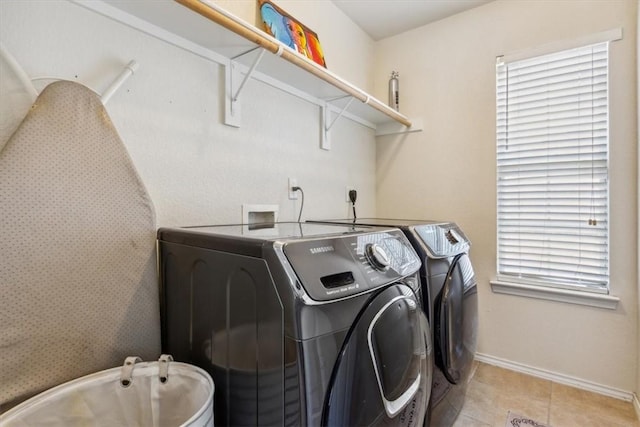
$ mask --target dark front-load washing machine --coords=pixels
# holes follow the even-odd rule
[[[452,425],[463,405],[477,343],[478,312],[477,289],[473,268],[469,257],[470,241],[455,223],[418,220],[364,218],[355,220],[344,220],[314,221],[318,223],[341,223],[356,226],[396,227],[402,230],[415,249],[422,262],[420,277],[423,287],[423,305],[432,329],[432,335],[435,351],[435,365],[429,412],[430,425],[440,427]]]
[[[163,228],[158,231],[161,284],[162,350],[175,358],[202,367],[212,375],[215,384],[214,417],[216,426],[262,425],[311,426],[418,426],[423,424],[431,391],[432,351],[428,322],[421,308],[421,290],[418,274],[420,258],[399,229],[299,223],[276,224]]]

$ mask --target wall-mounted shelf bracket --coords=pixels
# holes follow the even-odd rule
[[[325,150],[330,150],[331,146],[330,137],[330,131],[339,118],[345,113],[355,98],[352,96],[348,96],[349,100],[333,119],[331,121],[331,107],[327,104],[321,107],[322,111],[321,129],[322,133],[321,142],[321,148]],[[346,97],[340,97],[338,98],[334,98],[333,100],[341,99]]]
[[[240,127],[241,98],[245,83],[251,78],[321,106],[323,119],[329,116],[328,108],[336,114],[343,104],[326,106],[327,98],[346,94],[362,102],[351,105],[350,110],[343,113],[343,117],[371,128],[392,121],[413,129],[412,123],[407,117],[316,63],[280,42],[254,25],[239,18],[217,5],[215,0],[187,0],[163,1],[151,0],[119,1],[105,0],[101,1],[71,0],[81,6],[206,59],[221,65],[224,70],[224,124],[231,126]],[[260,63],[260,69],[247,74],[256,57],[237,59],[252,52],[257,48],[268,51],[275,56],[267,55]],[[322,122],[321,133],[326,137],[325,125],[329,120]],[[215,24],[211,26],[202,21],[202,16]]]
[[[241,121],[241,110],[239,102],[233,102],[234,92],[233,81],[238,80],[239,72],[235,70],[238,66],[233,62],[228,62],[223,66],[224,70],[225,83],[224,86],[225,89],[224,100],[225,109],[224,122],[227,126],[240,127]],[[235,79],[233,77],[233,73],[237,74]]]
[[[240,127],[241,119],[241,110],[240,97],[247,81],[251,78],[264,55],[267,51],[258,46],[233,57],[230,59],[229,63],[224,66],[225,70],[225,124],[229,126]],[[259,50],[258,54],[254,59],[243,78],[238,70],[238,66],[236,59],[255,51]]]
[[[262,59],[266,51],[266,50],[260,48],[260,53],[257,55],[252,64],[238,88],[232,99],[232,102],[237,102],[244,87],[247,81],[250,79],[258,65]],[[231,59],[233,61],[237,58],[243,55],[259,48],[256,48],[235,57]]]
[[[329,133],[330,130],[336,122],[344,113],[348,108],[350,106],[354,99],[352,96],[347,103],[328,126],[325,122],[325,131]]]

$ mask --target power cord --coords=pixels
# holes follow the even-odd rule
[[[301,217],[304,205],[304,193],[302,188],[298,186],[295,186],[291,188],[293,192],[294,191],[300,191],[300,192],[302,196],[301,200],[301,204],[298,218],[298,222],[302,221],[301,220]]]
[[[349,190],[348,195],[352,205],[353,213],[353,223],[355,224],[357,218],[356,213],[356,209],[355,205],[357,197],[357,191],[355,190]]]

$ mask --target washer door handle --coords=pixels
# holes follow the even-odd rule
[[[381,316],[391,305],[395,304],[398,300],[405,299],[407,303],[411,303],[415,304],[415,301],[405,296],[397,296],[385,304],[374,317],[368,328],[368,334],[367,334],[369,349],[378,385],[381,398],[387,415],[392,418],[396,416],[414,397],[419,389],[421,381],[422,374],[419,372],[414,380],[400,396],[393,400],[388,400],[385,395],[382,383],[382,376],[379,371],[378,364],[374,350],[373,340],[372,335],[374,326]]]
[[[421,379],[421,374],[418,374],[415,380],[403,394],[395,400],[391,401],[387,400],[381,390],[381,394],[382,400],[384,404],[385,410],[389,417],[393,417],[399,413],[414,397],[419,388]]]

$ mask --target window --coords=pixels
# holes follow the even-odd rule
[[[498,280],[608,294],[609,276],[608,149],[608,41],[512,62],[499,58],[496,69],[497,123],[497,258]]]

